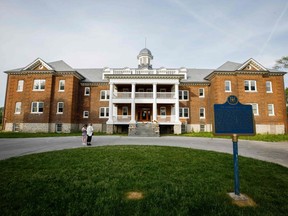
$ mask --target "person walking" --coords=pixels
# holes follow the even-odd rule
[[[87,124],[85,124],[84,126],[83,124],[82,131],[82,145],[87,145]]]
[[[93,134],[94,128],[93,130],[92,124],[91,122],[87,128],[87,146],[91,146],[91,142]]]

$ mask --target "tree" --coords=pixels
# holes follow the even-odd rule
[[[276,63],[273,68],[278,69],[283,69],[283,70],[287,68],[288,68],[288,56],[283,56],[282,58],[276,61]]]

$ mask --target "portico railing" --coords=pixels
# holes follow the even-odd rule
[[[164,115],[166,116],[161,115],[157,115],[157,122],[161,124],[162,123],[175,123],[175,115]],[[128,124],[131,120],[131,115],[116,115],[118,116],[113,116],[113,119],[114,123],[124,123]]]
[[[116,99],[130,99],[132,97],[132,93],[130,92],[114,92],[113,94],[113,98]],[[153,92],[135,92],[135,98],[142,99],[153,99]],[[175,98],[175,92],[157,92],[157,98],[162,99],[171,99]]]

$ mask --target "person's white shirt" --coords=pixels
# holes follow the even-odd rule
[[[94,129],[93,128],[90,124],[87,128],[87,134],[88,136],[92,136],[93,134]]]

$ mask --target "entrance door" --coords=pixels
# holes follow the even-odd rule
[[[138,112],[138,120],[141,121],[151,121],[151,109],[149,108],[140,108],[140,110]]]

